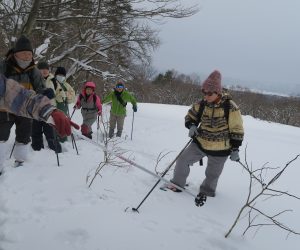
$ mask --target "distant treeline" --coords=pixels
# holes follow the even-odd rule
[[[249,115],[259,119],[289,125],[300,127],[300,97],[286,97],[252,92],[246,89],[234,90],[228,90],[228,91],[240,108],[243,115]],[[191,79],[182,77],[179,79],[175,77],[175,78],[167,80],[158,75],[155,79],[150,82],[142,84],[138,82],[127,83],[128,89],[134,93],[139,102],[171,104],[180,105],[190,105],[201,98],[201,86],[199,82],[190,83]],[[157,78],[164,79],[163,81],[158,81]]]

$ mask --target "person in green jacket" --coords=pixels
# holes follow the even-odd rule
[[[109,123],[109,138],[112,138],[114,134],[114,131],[117,124],[117,131],[116,135],[117,137],[121,137],[123,129],[124,122],[126,114],[126,108],[127,102],[131,102],[132,106],[134,112],[137,112],[137,103],[135,97],[128,92],[125,88],[124,84],[122,81],[118,81],[116,85],[113,91],[112,91],[104,98],[103,103],[103,104],[111,102],[110,120]]]

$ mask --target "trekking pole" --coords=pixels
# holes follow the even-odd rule
[[[99,135],[100,123],[99,125],[100,121],[100,118],[98,114],[97,119],[97,144],[99,141]]]
[[[59,158],[58,153],[58,144],[59,142],[57,134],[55,130],[53,129],[55,141],[55,150],[57,161],[57,165],[60,166]]]
[[[72,133],[71,132],[71,137],[72,145],[73,149],[75,147],[77,154],[78,155],[79,155],[77,146],[75,140],[74,134]],[[76,109],[73,109],[73,111],[70,117],[69,107],[67,103],[67,100],[65,100],[65,105],[67,109],[67,116],[71,119],[73,115],[74,114]]]
[[[168,166],[162,174],[161,177],[164,177],[173,165],[177,160],[179,157],[183,152],[189,145],[192,141],[194,139],[190,139],[188,142],[176,157]],[[146,195],[144,198],[136,208],[132,208],[132,211],[139,212],[138,210],[140,207],[152,192],[159,183],[161,180],[160,178]]]
[[[73,149],[75,147],[77,154],[78,155],[79,155],[77,145],[75,141],[75,138],[73,133],[71,133],[71,137]]]
[[[133,131],[134,117],[134,113],[135,113],[133,110],[132,122],[131,135],[131,139],[132,141]]]
[[[76,110],[75,108],[74,108],[72,113],[70,117],[71,120]]]
[[[10,155],[9,159],[10,158],[11,158],[12,155],[16,144],[16,142],[14,142]]]

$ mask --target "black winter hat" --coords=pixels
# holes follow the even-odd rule
[[[42,62],[44,61],[40,62],[37,64],[37,68],[40,69],[45,69],[49,70],[50,68],[49,64],[46,62]]]
[[[33,52],[33,49],[30,41],[25,35],[21,35],[19,39],[16,42],[14,50],[14,53],[22,51],[29,51]]]
[[[55,70],[55,75],[62,75],[66,76],[66,69],[63,67],[57,67],[56,72]]]

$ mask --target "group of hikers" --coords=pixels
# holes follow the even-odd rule
[[[92,125],[102,113],[102,105],[100,97],[95,92],[96,84],[90,81],[86,82],[76,100],[76,92],[66,80],[67,72],[65,68],[61,66],[57,67],[53,75],[50,71],[50,67],[48,63],[44,61],[38,62],[36,66],[33,56],[33,49],[30,41],[26,36],[22,35],[15,43],[15,47],[9,50],[4,59],[0,64],[0,73],[2,78],[13,79],[25,89],[33,91],[48,98],[51,105],[65,114],[65,116],[70,118],[69,104],[74,103],[74,111],[80,108],[83,120],[81,127],[82,134],[92,140]],[[59,135],[54,126],[44,119],[33,119],[32,115],[25,117],[14,112],[9,112],[11,108],[3,107],[1,103],[0,112],[0,174],[4,168],[3,164],[7,148],[7,144],[12,126],[15,125],[15,133],[16,135],[13,152],[16,167],[21,165],[28,157],[30,142],[31,146],[34,151],[40,151],[44,146],[43,134],[45,137],[49,148],[58,153],[62,153],[62,148],[61,144],[67,140],[67,135]],[[117,124],[117,131],[116,136],[121,137],[126,113],[126,105],[128,101],[132,103],[134,112],[137,112],[137,103],[135,97],[126,90],[124,82],[118,81],[113,91],[104,98],[103,103],[111,102],[111,108],[109,134],[110,139],[114,136],[114,130]],[[17,101],[23,100],[22,91],[15,97]],[[30,107],[35,111],[36,107]]]
[[[73,112],[77,109],[81,109],[82,118],[81,133],[88,138],[92,139],[92,126],[102,113],[102,104],[111,103],[108,138],[113,138],[115,129],[117,127],[116,137],[121,137],[126,113],[127,101],[132,104],[133,111],[137,113],[137,102],[134,96],[127,91],[123,81],[117,81],[113,90],[104,97],[102,103],[100,97],[95,93],[96,85],[93,81],[86,81],[76,101],[76,94],[73,88],[66,80],[67,72],[64,67],[57,67],[54,74],[50,73],[50,65],[44,61],[36,65],[33,56],[33,50],[30,40],[23,34],[16,42],[14,48],[9,50],[3,62],[0,63],[0,176],[3,172],[5,155],[7,151],[7,144],[12,126],[16,127],[15,133],[16,135],[13,153],[15,160],[15,166],[20,166],[27,159],[30,145],[34,151],[38,151],[44,148],[43,139],[43,133],[48,143],[48,147],[58,153],[62,152],[61,144],[67,140],[67,136],[71,134],[71,126],[77,127],[70,119],[69,104],[74,103]],[[239,161],[239,148],[243,142],[244,133],[242,117],[238,107],[228,94],[222,92],[221,76],[220,71],[214,70],[203,83],[201,87],[203,99],[192,105],[185,117],[185,127],[189,130],[188,134],[191,138],[189,145],[184,149],[177,159],[171,184],[165,186],[176,193],[182,191],[176,187],[184,188],[190,171],[190,166],[206,157],[208,158],[204,181],[200,186],[195,202],[196,206],[202,206],[206,200],[206,196],[215,197],[217,184],[228,156],[234,161]]]

